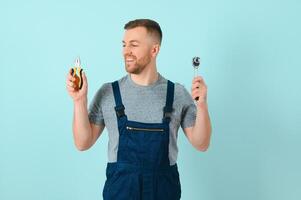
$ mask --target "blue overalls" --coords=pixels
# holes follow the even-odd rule
[[[112,83],[115,102],[115,111],[117,116],[119,135],[119,143],[117,155],[117,162],[107,164],[106,174],[107,178],[103,191],[103,196],[104,200],[178,200],[181,196],[181,189],[178,170],[176,164],[171,166],[169,160],[169,124],[171,115],[174,96],[174,83],[168,80],[167,89],[166,105],[163,110],[162,123],[146,123],[134,121],[129,121],[124,111],[125,108],[122,102],[119,86],[117,81]]]

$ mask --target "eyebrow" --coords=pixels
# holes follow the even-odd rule
[[[130,40],[129,43],[132,43],[134,42],[141,43],[137,40]],[[126,43],[123,39],[122,42],[122,43]]]

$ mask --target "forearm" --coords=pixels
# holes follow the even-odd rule
[[[194,146],[201,151],[206,151],[209,146],[211,133],[211,124],[209,115],[208,110],[207,102],[206,101],[204,102],[199,102],[197,106],[197,112],[195,124],[192,131],[192,136],[191,141]]]
[[[86,99],[78,101],[74,101],[74,110],[73,127],[73,131],[74,141],[76,146],[79,150],[83,150],[87,149],[91,145],[93,137],[91,128],[88,116],[87,103],[87,99]]]

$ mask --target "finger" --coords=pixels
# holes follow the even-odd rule
[[[200,96],[197,91],[194,91],[191,96],[192,96],[193,99],[197,99],[195,98]]]
[[[69,85],[71,87],[75,88],[76,86],[77,85],[73,82],[69,82],[68,86]]]
[[[195,99],[197,97],[202,98],[202,99],[206,97],[204,97],[204,93],[203,95],[200,91],[194,91],[192,94],[193,98]],[[206,96],[206,95],[205,94],[205,96]]]
[[[74,70],[73,69],[72,67],[69,71],[68,75],[66,76],[69,77],[73,77],[73,74],[72,74]]]
[[[197,84],[193,87],[192,88],[191,90],[193,91],[194,90],[207,90],[207,86],[204,84]]]
[[[67,80],[70,81],[75,81],[75,78],[70,74],[72,73],[68,73],[67,76]],[[71,71],[71,70],[70,69],[70,71]]]
[[[82,75],[83,87],[87,87],[88,84],[87,79],[85,72],[82,72]]]
[[[196,76],[196,78],[195,76],[192,82],[193,83],[202,81],[204,79],[200,76]]]
[[[192,86],[192,88],[195,87],[199,87],[206,86],[205,82],[203,80],[195,82]]]
[[[74,82],[68,82],[67,85],[69,87],[75,88],[75,86],[76,86]]]
[[[199,88],[197,88],[190,93],[195,94],[200,94],[200,92],[201,92]]]
[[[72,78],[70,79],[67,78],[66,83],[66,85],[73,86],[74,86],[74,82],[75,78],[74,81]]]
[[[205,83],[203,79],[197,79],[199,80],[195,80],[192,84],[198,84],[196,83],[204,84]]]
[[[202,86],[206,86],[205,82],[203,81],[199,82],[197,82],[192,85],[192,88],[194,86],[198,87]]]
[[[194,78],[192,82],[192,84],[197,82],[205,84],[205,79],[204,81],[203,77],[199,76],[195,78]]]
[[[87,78],[84,71],[82,71],[82,76],[83,82],[86,82],[87,80]]]
[[[201,94],[202,93],[207,94],[207,89],[206,85],[201,85],[200,87],[194,88],[191,90],[191,93],[199,92],[197,93]]]
[[[76,91],[75,90],[75,88],[68,85],[67,86],[67,91],[72,92]]]
[[[198,88],[203,84],[199,82],[197,82],[193,84],[192,85],[191,89]]]
[[[197,91],[199,91],[199,88],[193,88],[195,89],[191,90],[192,94],[193,93]]]
[[[74,69],[72,68],[70,68],[69,73],[71,76],[73,75],[74,71]]]

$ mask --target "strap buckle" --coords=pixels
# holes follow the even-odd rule
[[[124,116],[125,115],[125,111],[124,113],[125,108],[122,104],[121,106],[115,106],[115,108],[116,114],[118,118]]]
[[[172,110],[172,108],[164,107],[163,112],[164,110],[164,117],[163,115],[164,119],[169,119],[170,121],[171,117],[173,108]]]
[[[164,114],[164,118],[169,118],[170,120],[172,113],[170,112],[165,112]]]

